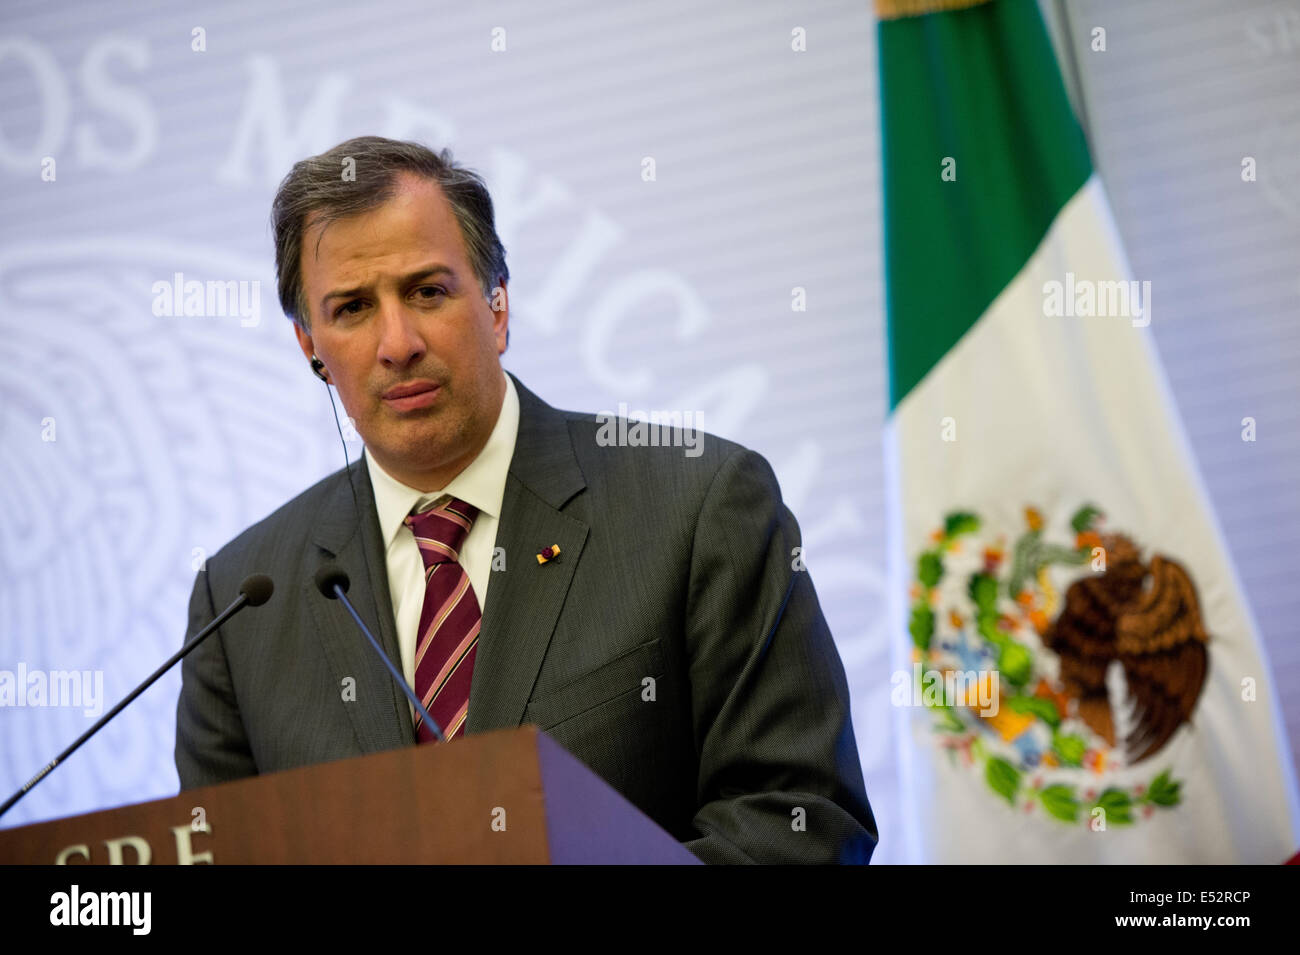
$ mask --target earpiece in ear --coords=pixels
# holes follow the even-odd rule
[[[310,361],[310,365],[313,373],[321,380],[328,383],[328,378],[324,373],[325,365],[319,358],[313,355]]]

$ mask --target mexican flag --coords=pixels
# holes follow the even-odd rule
[[[882,106],[891,416],[887,434],[896,644],[892,691],[904,786],[906,857],[922,862],[1281,863],[1300,845],[1295,783],[1277,697],[1252,619],[1159,366],[1151,330],[1162,321],[1160,288],[1132,276],[1034,0],[877,0]]]

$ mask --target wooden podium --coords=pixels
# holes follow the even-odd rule
[[[408,747],[185,791],[175,797],[0,831],[0,864],[424,864],[562,864],[595,863],[700,864],[697,858],[573,756],[534,726],[478,734],[448,743]]]

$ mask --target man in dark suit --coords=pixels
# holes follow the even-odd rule
[[[211,620],[249,572],[269,573],[277,582],[276,598],[260,611],[237,616],[184,661],[175,760],[183,789],[432,739],[340,603],[324,599],[312,583],[317,568],[333,560],[351,576],[350,597],[450,740],[488,730],[535,723],[706,862],[867,862],[878,838],[857,754],[843,669],[799,553],[800,533],[765,459],[712,435],[665,432],[655,446],[630,440],[606,418],[555,410],[500,368],[508,330],[507,272],[486,189],[475,175],[417,145],[366,136],[296,165],[278,192],[274,214],[281,302],[317,375],[333,385],[366,444],[365,457],[303,493],[210,557],[195,582],[190,611],[190,633]],[[338,181],[351,158],[356,179]]]

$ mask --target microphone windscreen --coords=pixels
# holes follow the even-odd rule
[[[315,584],[322,594],[331,599],[336,599],[335,586],[339,587],[346,593],[350,586],[350,579],[347,573],[337,564],[330,563],[321,566],[315,574]]]
[[[266,603],[274,592],[273,580],[268,576],[263,574],[256,574],[248,577],[241,583],[239,592],[246,597],[247,605],[256,607]]]

